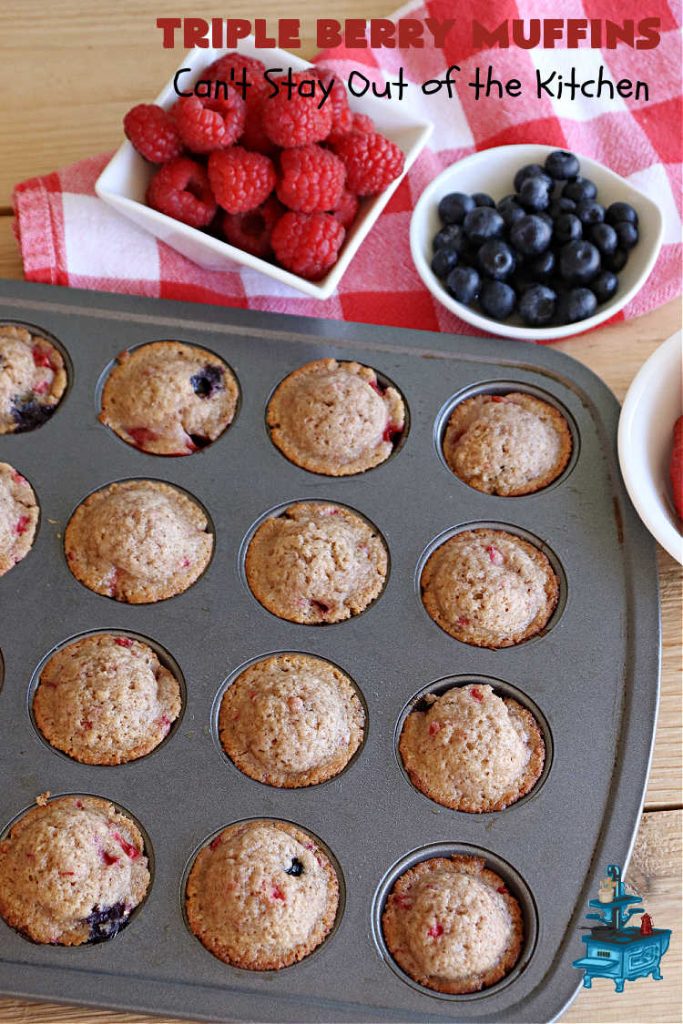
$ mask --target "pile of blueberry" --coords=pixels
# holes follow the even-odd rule
[[[598,305],[611,299],[618,290],[618,272],[625,266],[630,251],[638,242],[638,215],[631,205],[616,201],[606,208],[597,201],[597,188],[591,180],[581,176],[578,158],[571,153],[557,150],[549,154],[543,166],[534,163],[523,167],[514,175],[514,192],[496,203],[488,194],[449,193],[439,201],[438,212],[443,226],[433,238],[432,271],[445,282],[446,291],[465,306],[477,302],[482,313],[501,322],[516,312],[528,326],[538,328],[572,323],[592,316]]]

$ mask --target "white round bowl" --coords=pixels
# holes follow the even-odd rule
[[[682,385],[682,336],[680,330],[658,347],[636,375],[627,393],[620,417],[618,433],[618,452],[623,478],[630,497],[640,517],[649,531],[674,559],[683,565],[683,539],[680,520],[673,504],[669,471],[674,423],[683,412]]]
[[[486,192],[497,201],[514,192],[513,179],[516,171],[526,164],[544,162],[548,154],[558,147],[530,144],[520,144],[496,147],[472,154],[445,169],[422,193],[411,218],[410,237],[412,256],[421,278],[434,297],[459,318],[488,333],[525,340],[558,340],[593,328],[612,316],[631,300],[643,285],[654,267],[661,245],[663,230],[662,214],[656,203],[621,177],[596,161],[579,155],[582,175],[594,181],[598,189],[598,200],[606,206],[616,201],[625,201],[634,206],[639,216],[639,243],[630,253],[628,263],[619,274],[619,290],[610,301],[601,305],[593,316],[573,324],[542,328],[529,328],[516,316],[504,322],[494,320],[452,298],[431,269],[432,239],[441,226],[437,209],[440,198],[454,191],[467,193]]]

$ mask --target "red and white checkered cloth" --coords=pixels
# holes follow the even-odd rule
[[[27,280],[297,314],[453,332],[477,333],[437,303],[418,278],[409,251],[409,217],[423,188],[447,165],[477,150],[508,143],[542,143],[573,150],[603,162],[659,202],[666,224],[663,249],[647,285],[615,320],[644,314],[678,295],[681,290],[681,92],[680,9],[662,0],[650,0],[645,11],[636,0],[567,0],[561,11],[564,18],[638,19],[642,15],[660,17],[661,40],[657,48],[645,51],[620,46],[615,49],[498,49],[473,51],[471,23],[483,15],[479,0],[461,0],[456,13],[450,0],[428,0],[401,9],[400,17],[458,17],[443,51],[429,47],[406,50],[334,49],[318,56],[345,79],[356,66],[379,82],[393,77],[402,65],[408,81],[418,83],[443,74],[448,65],[459,64],[461,81],[470,81],[477,66],[493,65],[497,78],[519,78],[527,98],[474,98],[473,89],[461,88],[456,97],[423,96],[419,89],[408,89],[403,102],[436,126],[428,151],[424,151],[365,240],[334,296],[325,302],[306,297],[260,273],[242,268],[219,272],[206,271],[131,224],[94,196],[93,186],[109,155],[98,156],[16,186],[14,195],[15,223]],[[613,79],[645,79],[650,87],[650,101],[535,98],[535,70],[566,74],[575,64],[582,79],[596,77],[601,63]],[[539,0],[494,0],[490,25],[506,19],[544,17],[550,10]]]

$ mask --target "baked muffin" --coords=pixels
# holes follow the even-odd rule
[[[333,926],[338,908],[339,890],[337,875],[328,857],[308,833],[289,823],[273,820],[253,820],[228,826],[198,853],[189,875],[186,890],[186,914],[191,930],[209,951],[228,964],[252,970],[277,970],[301,960],[323,942]]]
[[[572,447],[572,436],[565,418],[554,406],[527,393],[512,392],[506,395],[479,394],[456,405],[448,421],[443,443],[444,456],[449,467],[463,481],[479,491],[502,496],[518,496],[532,493],[549,485],[563,472],[570,458]]]
[[[33,709],[36,724],[48,742],[74,759],[86,764],[115,765],[134,760],[152,751],[166,736],[181,710],[180,686],[175,676],[159,662],[157,655],[148,645],[124,636],[102,633],[84,637],[58,650],[44,666],[34,698]]]
[[[62,355],[57,347],[38,333],[20,325],[10,324],[0,324],[0,434],[27,432],[43,424],[54,412],[66,389],[67,376]]]
[[[364,710],[351,680],[337,667],[322,659],[299,653],[272,655],[248,666],[225,692],[221,704],[219,719],[220,740],[225,751],[241,771],[260,782],[279,787],[294,788],[320,783],[342,771],[361,743],[364,725]]]
[[[305,502],[292,505],[279,515],[266,519],[253,534],[246,556],[246,576],[253,594],[264,607],[280,618],[293,622],[311,624],[339,622],[363,611],[381,593],[388,570],[387,550],[377,531],[359,515],[346,507],[320,502]]]
[[[439,857],[420,862],[397,879],[389,896],[382,917],[382,929],[387,946],[396,963],[419,984],[443,993],[464,994],[490,987],[511,971],[520,956],[523,938],[523,920],[520,906],[497,874],[486,868],[482,857],[455,855],[449,858]]]
[[[438,625],[457,640],[479,647],[500,648],[514,645],[539,633],[547,624],[558,602],[559,582],[546,555],[533,545],[519,537],[501,530],[480,528],[457,533],[437,548],[428,559],[421,575],[422,599],[427,612]]]
[[[213,548],[213,537],[205,514],[198,504],[176,487],[157,481],[136,479],[111,484],[93,493],[79,505],[67,525],[64,542],[67,562],[73,575],[88,588],[99,594],[132,604],[161,601],[186,591],[203,573],[210,560]]]
[[[31,808],[12,827],[7,837],[0,842],[0,914],[8,924],[35,942],[73,946],[113,938],[126,924],[131,913],[144,899],[151,881],[142,836],[135,823],[106,800],[90,796],[63,796]]]
[[[39,516],[39,510],[34,492],[27,480],[9,464],[0,462],[0,577],[7,572],[27,555],[34,542]]]
[[[458,811],[477,812],[502,810],[529,792],[541,776],[545,758],[545,744],[534,716],[515,699],[497,697],[491,686],[479,683],[450,689],[441,696],[427,695],[426,710],[414,710],[406,718],[399,741],[399,750],[404,767],[415,787],[440,804]]]
[[[223,361],[204,349],[174,341],[160,341],[122,352],[104,385],[100,420],[126,442],[149,454],[181,456],[191,454],[213,442],[231,423],[235,414],[239,392],[235,377]]]
[[[321,359],[306,364],[286,377],[277,388],[268,405],[267,420],[273,442],[288,459],[305,470],[331,476],[343,476],[360,473],[385,461],[393,451],[405,428],[405,411],[402,397],[395,388],[380,383],[374,370],[355,362],[339,362],[334,359]]]

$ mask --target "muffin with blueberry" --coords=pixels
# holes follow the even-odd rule
[[[382,930],[389,951],[399,967],[418,983],[436,991],[449,994],[464,994],[488,988],[504,978],[512,970],[519,958],[524,936],[523,918],[520,906],[499,875],[486,867],[483,858],[464,854],[424,860],[408,870],[397,879],[388,897],[382,917]]]
[[[290,653],[270,656],[248,666],[225,692],[221,703],[219,723],[221,745],[238,768],[253,779],[274,786],[293,788],[317,784],[337,775],[350,761],[362,741],[364,726],[364,711],[353,683],[342,671],[328,661],[305,654]]]
[[[292,824],[277,820],[267,819],[242,822],[227,827],[198,853],[189,875],[186,890],[186,912],[190,929],[208,950],[225,963],[250,970],[277,970],[300,961],[323,942],[333,927],[339,903],[339,885],[336,872],[327,855],[310,834]]]
[[[27,432],[45,423],[54,412],[65,392],[67,384],[67,375],[62,354],[57,347],[36,329],[17,324],[0,324],[0,434]]]
[[[163,666],[150,646],[127,636],[102,633],[83,637],[61,648],[51,656],[41,672],[33,703],[34,721],[49,744],[83,764],[115,765],[135,760],[156,748],[168,734],[181,709],[180,685],[173,673]]]
[[[132,819],[106,800],[91,796],[65,796],[48,801],[43,799],[16,821],[0,844],[0,914],[9,925],[36,943],[72,946],[111,939],[126,925],[131,913],[144,899],[150,884],[150,874],[142,835]]]
[[[340,622],[364,611],[381,594],[388,572],[388,553],[377,530],[357,513],[343,506],[320,502],[303,502],[291,505],[280,514],[267,518],[256,530],[249,545],[246,558],[246,576],[253,594],[264,607],[280,618],[296,623],[315,624]]]
[[[532,789],[542,773],[545,757],[545,746],[541,732],[533,715],[513,698],[500,698],[490,685],[477,683],[461,687],[454,687],[440,696],[431,695],[406,718],[399,741],[399,750],[403,765],[416,788],[440,804],[458,811],[473,812],[499,811],[514,803]]]
[[[551,484],[566,469],[572,450],[572,437],[566,420],[556,407],[527,393],[512,392],[507,394],[479,394],[458,403],[449,417],[443,441],[443,453],[448,466],[463,481],[479,491],[502,496],[517,496],[533,493]]]
[[[213,549],[213,537],[206,515],[199,505],[180,489],[159,481],[136,479],[111,484],[93,493],[78,506],[66,527],[64,543],[68,566],[77,579],[96,593],[132,604],[150,603],[166,599],[183,592],[199,578],[210,561]]]
[[[39,515],[39,511],[35,495],[29,482],[13,467],[6,463],[0,463],[0,577],[6,573],[27,555],[33,544],[36,533]]]
[[[306,470],[330,476],[344,476],[363,472],[385,461],[397,445],[405,429],[405,408],[401,396],[395,388],[382,383],[374,370],[355,362],[339,362],[334,359],[320,359],[306,364],[286,377],[277,388],[268,405],[267,420],[273,442],[288,459]]]
[[[236,411],[239,392],[235,377],[226,364],[211,352],[198,347],[174,341],[159,341],[121,353],[104,386],[100,420],[126,442],[147,453],[161,455],[189,455],[215,441],[231,423]]]
[[[420,582],[423,603],[430,617],[455,639],[478,647],[501,648],[517,644],[541,632],[549,621],[559,599],[559,581],[548,558],[539,548],[520,537],[502,530],[480,528],[458,532],[433,551],[423,569]]]

